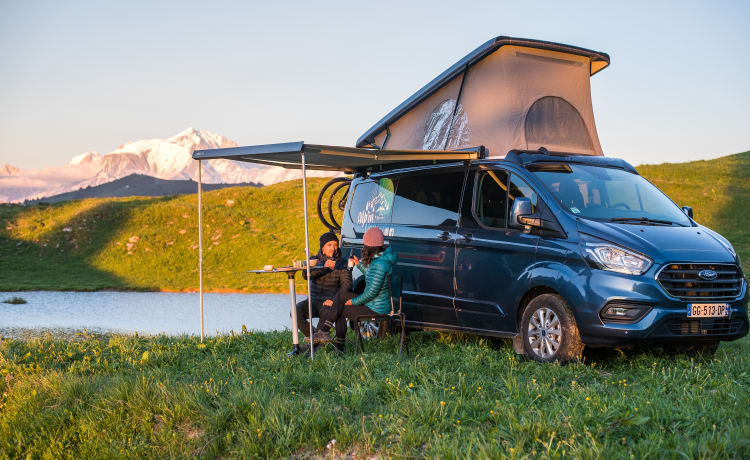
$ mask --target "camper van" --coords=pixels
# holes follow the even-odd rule
[[[686,352],[715,352],[720,341],[739,339],[748,333],[748,289],[736,251],[724,237],[694,221],[691,208],[680,208],[625,161],[604,156],[595,127],[589,79],[610,65],[607,53],[551,42],[502,36],[487,41],[435,78],[367,130],[351,148],[298,142],[195,151],[192,157],[198,160],[226,159],[302,169],[304,185],[307,170],[339,171],[354,177],[337,177],[324,186],[318,198],[317,214],[332,231],[341,231],[342,248],[356,253],[368,228],[378,226],[397,253],[396,278],[408,328],[456,331],[513,339],[516,351],[534,360],[563,362],[580,356],[584,346],[651,343]],[[355,280],[355,290],[363,288],[364,278]],[[339,224],[334,210],[344,211]]]
[[[482,160],[437,162],[375,167],[356,173],[347,197],[341,227],[343,247],[357,248],[366,229],[378,225],[400,258],[395,270],[401,282],[402,299],[408,328],[466,332],[489,336],[513,338],[516,351],[538,361],[566,361],[579,357],[585,345],[596,346],[650,343],[686,352],[715,352],[720,341],[734,340],[748,334],[747,286],[736,251],[724,237],[694,221],[691,208],[681,208],[622,159],[604,157],[595,128],[588,78],[609,65],[607,54],[575,47],[533,40],[499,37],[492,39],[447,70],[373,126],[358,141],[356,146],[380,149],[457,150],[480,146]]]

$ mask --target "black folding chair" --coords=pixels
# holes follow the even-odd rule
[[[399,354],[401,357],[404,347],[408,355],[408,343],[406,338],[405,315],[402,309],[402,292],[401,279],[399,275],[392,274],[388,276],[388,282],[390,294],[391,310],[389,313],[372,315],[360,315],[354,318],[354,325],[357,341],[357,349],[364,353],[364,348],[361,327],[361,323],[366,322],[378,323],[382,328],[382,323],[386,322],[391,326],[394,320],[400,320],[401,332]],[[398,308],[396,311],[396,304],[398,304]]]

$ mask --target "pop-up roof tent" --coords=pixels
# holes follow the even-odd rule
[[[459,61],[421,89],[378,122],[357,140],[357,147],[372,146],[391,149],[452,149],[481,145],[488,149],[489,157],[501,158],[511,149],[535,150],[543,146],[551,151],[593,155],[603,155],[595,127],[590,89],[590,76],[610,65],[608,54],[576,47],[536,40],[522,39],[501,36],[490,40]]]
[[[610,64],[608,54],[567,45],[541,41],[500,36],[486,42],[437,77],[383,118],[358,139],[355,147],[317,145],[298,142],[195,151],[192,157],[198,161],[199,252],[201,335],[203,341],[203,314],[201,161],[219,158],[292,168],[302,169],[306,259],[310,259],[306,183],[306,169],[341,171],[347,173],[366,172],[408,162],[427,162],[469,160],[486,157],[501,158],[511,149],[534,150],[545,147],[548,151],[590,155],[603,155],[594,124],[589,78]],[[297,349],[296,309],[292,306],[294,344]],[[310,290],[308,266],[308,300]]]

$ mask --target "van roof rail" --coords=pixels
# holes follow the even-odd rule
[[[552,162],[566,163],[585,164],[604,167],[618,168],[638,175],[637,170],[627,162],[621,159],[601,156],[573,154],[564,152],[550,151],[543,147],[539,149],[535,150],[522,150],[518,149],[510,150],[504,159],[509,162],[515,163],[525,167],[533,163]]]

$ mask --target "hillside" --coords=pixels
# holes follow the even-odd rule
[[[0,290],[57,289],[91,290],[98,289],[180,290],[197,289],[197,215],[195,194],[175,197],[92,199],[26,207],[14,205],[0,206]],[[268,264],[285,264],[304,255],[300,180],[260,188],[234,187],[205,193],[205,226],[204,230],[206,290],[238,290],[248,292],[284,292],[287,280],[283,277],[248,275],[244,271]],[[678,164],[649,165],[638,168],[643,175],[661,188],[680,205],[692,206],[697,220],[727,237],[741,254],[745,271],[750,268],[750,180],[750,151],[713,160]],[[309,208],[313,213],[317,193],[326,179],[314,179],[310,181]],[[311,247],[317,248],[317,236],[325,229],[316,217],[311,217]]]
[[[70,200],[77,200],[89,198],[106,198],[140,196],[170,196],[182,194],[192,194],[197,193],[197,182],[190,180],[165,180],[141,174],[132,174],[122,178],[96,186],[90,186],[74,191],[51,196],[29,202],[26,204],[47,203],[55,203]],[[260,184],[249,183],[233,184],[220,183],[216,184],[203,184],[203,190],[208,191],[237,186],[260,186]]]

